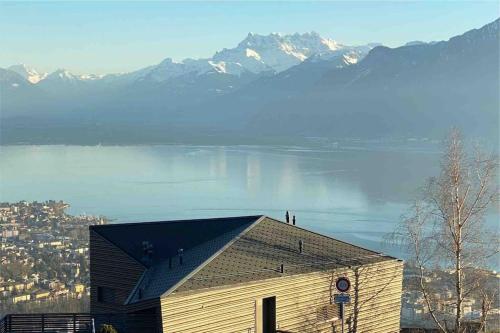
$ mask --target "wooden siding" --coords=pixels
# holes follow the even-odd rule
[[[144,266],[94,231],[90,229],[90,280],[91,288],[90,305],[92,313],[109,313],[124,312],[128,309],[123,305],[145,270]],[[115,300],[114,304],[109,304],[98,302],[97,297],[97,287],[110,288],[114,290]]]
[[[194,291],[176,292],[161,299],[161,308],[164,333],[210,333],[257,332],[255,325],[257,300],[265,297],[276,296],[277,306],[277,325],[279,329],[294,332],[340,332],[340,320],[335,316],[329,321],[324,321],[324,313],[331,314],[330,298],[335,292],[334,283],[337,277],[345,275],[350,278],[352,285],[350,292],[353,301],[346,308],[346,332],[375,332],[384,333],[399,332],[400,320],[400,307],[402,283],[402,271],[403,265],[401,261],[391,259],[358,267],[337,269],[329,272],[319,272],[287,276],[229,286],[208,288]]]

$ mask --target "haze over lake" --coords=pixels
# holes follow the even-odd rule
[[[267,146],[6,146],[0,147],[0,201],[39,200],[63,200],[71,204],[70,213],[103,215],[117,222],[127,222],[263,214],[283,220],[286,209],[296,215],[298,225],[370,248],[390,252],[395,250],[384,249],[380,242],[383,235],[391,231],[407,208],[415,191],[427,178],[438,173],[439,157],[439,145],[429,145],[424,149],[412,149],[389,146],[327,148],[314,148]]]

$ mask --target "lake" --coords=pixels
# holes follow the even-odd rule
[[[414,149],[385,146],[345,146],[341,148],[316,148],[268,146],[164,146],[0,146],[0,201],[39,200],[63,200],[71,204],[69,213],[103,215],[117,222],[127,222],[263,214],[283,220],[286,209],[297,216],[297,225],[363,246],[397,255],[397,250],[386,247],[380,242],[385,234],[392,231],[414,196],[418,187],[430,176],[437,174],[440,155],[436,148]]]

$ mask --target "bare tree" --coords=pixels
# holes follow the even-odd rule
[[[483,301],[483,312],[480,319],[482,329],[484,328],[494,292],[485,282],[483,267],[487,267],[487,259],[498,253],[498,236],[494,230],[488,230],[484,224],[484,217],[489,207],[498,202],[498,185],[496,176],[497,166],[497,156],[487,156],[475,148],[472,158],[468,157],[460,132],[455,129],[450,133],[443,156],[440,176],[430,179],[422,192],[422,196],[413,205],[410,215],[404,218],[396,234],[408,247],[410,255],[410,263],[414,265],[418,273],[416,284],[422,295],[430,316],[441,332],[450,332],[461,333],[465,331],[463,305],[465,298],[478,294]],[[435,297],[440,291],[426,277],[426,270],[436,267],[448,270],[453,292],[450,302],[454,309],[453,315],[445,316]]]

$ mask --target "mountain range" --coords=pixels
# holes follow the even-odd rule
[[[285,35],[273,34],[265,36],[251,33],[234,48],[220,50],[208,59],[188,59],[178,62],[168,58],[157,64],[128,73],[101,75],[77,75],[63,69],[50,73],[41,73],[24,65],[17,65],[0,70],[0,114],[2,143],[148,143],[183,141],[196,138],[202,141],[215,137],[227,138],[244,137],[251,141],[258,138],[318,136],[340,138],[425,137],[440,137],[450,126],[458,126],[475,135],[491,138],[498,136],[499,98],[499,19],[491,23],[445,41],[428,43],[410,42],[398,48],[389,48],[376,43],[358,46],[343,45],[314,33]]]

